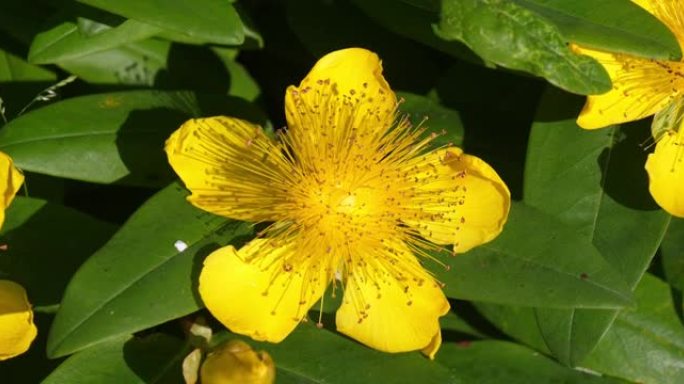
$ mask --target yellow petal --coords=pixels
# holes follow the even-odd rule
[[[441,331],[436,333],[433,338],[429,344],[420,351],[431,360],[434,360],[436,354],[441,346],[442,340]]]
[[[265,134],[260,127],[239,119],[220,116],[186,121],[167,141],[165,149],[170,164],[192,193],[188,199],[193,205],[216,214],[236,219],[250,221],[268,221],[278,219],[277,208],[284,200],[287,192],[282,186],[289,173],[286,163],[280,150]]]
[[[645,167],[649,176],[649,189],[651,194],[655,200],[664,210],[673,215],[679,217],[684,217],[684,163],[682,160],[684,157],[684,130],[680,129],[679,134],[671,131],[662,135],[657,144],[654,152],[649,155]]]
[[[205,261],[199,280],[199,292],[208,310],[222,323],[233,332],[249,336],[256,340],[279,342],[287,336],[301,320],[312,305],[320,298],[327,284],[324,272],[317,260],[308,259],[309,265],[302,263],[295,265],[287,263],[287,259],[293,251],[294,245],[275,247],[270,240],[256,239],[237,251],[231,246],[223,247],[209,255]]]
[[[371,130],[386,126],[391,121],[396,105],[396,96],[382,75],[382,65],[378,56],[373,52],[360,48],[349,48],[332,52],[321,58],[314,66],[298,87],[290,86],[285,94],[285,103],[288,126],[294,135],[321,129],[323,133],[334,134],[339,131],[344,131],[338,126],[350,124],[357,129],[366,129]]]
[[[385,267],[385,274],[377,270],[382,264],[377,264],[378,258],[374,258],[377,266],[369,269],[356,268],[347,275],[343,301],[336,315],[337,330],[377,350],[388,352],[401,352],[417,350],[423,350],[432,358],[439,347],[440,327],[438,319],[449,311],[449,305],[440,286],[422,268],[414,256],[405,246],[393,245],[391,253],[386,259],[402,260],[397,264]],[[403,269],[403,279],[396,279],[396,268]]]
[[[429,153],[406,166],[407,172],[412,172],[418,166],[416,189],[419,193],[414,196],[415,204],[429,214],[420,220],[408,219],[402,220],[408,225],[417,230],[421,236],[436,244],[454,244],[454,252],[463,253],[478,245],[488,242],[498,236],[506,222],[510,206],[510,193],[506,185],[494,170],[485,162],[477,157],[465,154],[458,148],[448,148]],[[424,178],[429,183],[421,183]]]
[[[0,360],[5,360],[26,352],[37,334],[37,329],[33,322],[33,313],[24,288],[20,285],[11,281],[5,280],[0,280]]]
[[[603,65],[612,80],[613,88],[604,94],[587,96],[587,101],[577,120],[578,125],[587,129],[601,128],[609,125],[632,121],[650,116],[659,111],[684,91],[684,63],[671,61],[644,59],[629,55],[609,53],[577,46],[573,46],[576,52],[593,57]]]
[[[24,181],[24,175],[14,166],[10,157],[1,151],[0,154],[0,228],[4,222],[4,210],[8,207]]]
[[[240,340],[230,340],[220,346],[215,350],[210,353],[202,365],[201,370],[201,380],[202,384],[272,384],[275,380],[275,366],[270,356],[264,351],[255,351],[246,343]]]

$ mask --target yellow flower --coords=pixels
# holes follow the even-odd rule
[[[225,343],[209,354],[202,365],[200,373],[202,384],[272,384],[275,379],[275,366],[270,356],[264,351],[254,351],[249,345],[242,341],[238,340],[232,340]]]
[[[671,112],[673,106],[679,108],[684,90],[684,61],[674,61],[647,59],[629,55],[606,52],[575,46],[577,52],[593,57],[601,63],[608,72],[613,83],[613,89],[604,94],[588,96],[587,101],[577,120],[578,125],[588,130],[636,120],[656,114],[656,119],[662,114]],[[649,156],[645,167],[649,176],[649,189],[656,202],[670,214],[684,218],[684,165],[682,161],[684,141],[683,119],[671,119],[672,124],[662,129],[658,128],[653,131],[654,138],[657,142],[654,152]],[[679,42],[680,47],[684,49],[684,2],[677,0],[632,0],[648,11],[669,27]]]
[[[406,118],[396,117],[397,99],[382,75],[382,65],[376,54],[358,47],[333,52],[320,59],[298,87],[289,87],[286,93],[286,115],[289,129],[280,133],[277,140],[270,139],[258,126],[229,116],[189,120],[167,140],[166,149],[170,163],[192,193],[188,200],[199,208],[237,220],[272,223],[260,236],[238,250],[229,245],[216,251],[206,258],[200,278],[199,293],[210,312],[232,331],[260,340],[279,342],[292,331],[331,283],[335,294],[339,280],[344,289],[342,304],[336,315],[337,330],[373,348],[390,352],[421,350],[432,357],[441,343],[438,319],[450,309],[439,283],[422,267],[421,261],[429,257],[426,250],[438,248],[435,244],[453,244],[455,252],[464,252],[497,236],[507,217],[510,201],[508,189],[493,169],[483,161],[452,147],[426,152],[431,138],[421,139],[422,129],[411,127]]]
[[[26,352],[38,332],[33,322],[33,314],[24,289],[20,284],[7,280],[0,280],[0,360],[5,360]],[[10,158],[0,151],[0,227],[4,221],[4,212],[11,202],[23,181],[23,175],[14,167]]]

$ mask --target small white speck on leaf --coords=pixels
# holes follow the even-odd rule
[[[177,240],[174,244],[174,247],[180,252],[182,252],[188,248],[188,246],[185,242],[181,240]]]

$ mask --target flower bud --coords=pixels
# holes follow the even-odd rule
[[[275,378],[275,366],[270,356],[265,351],[255,351],[247,344],[240,340],[232,340],[223,344],[208,355],[201,368],[200,375],[202,384],[270,384],[274,382]]]

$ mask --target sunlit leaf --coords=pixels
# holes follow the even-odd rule
[[[525,71],[545,78],[553,84],[572,92],[583,94],[601,93],[610,89],[610,79],[601,65],[589,58],[574,54],[569,48],[556,26],[536,14],[509,1],[499,0],[444,0],[442,4],[441,19],[439,24],[438,35],[447,40],[460,40],[485,60],[510,69]]]

